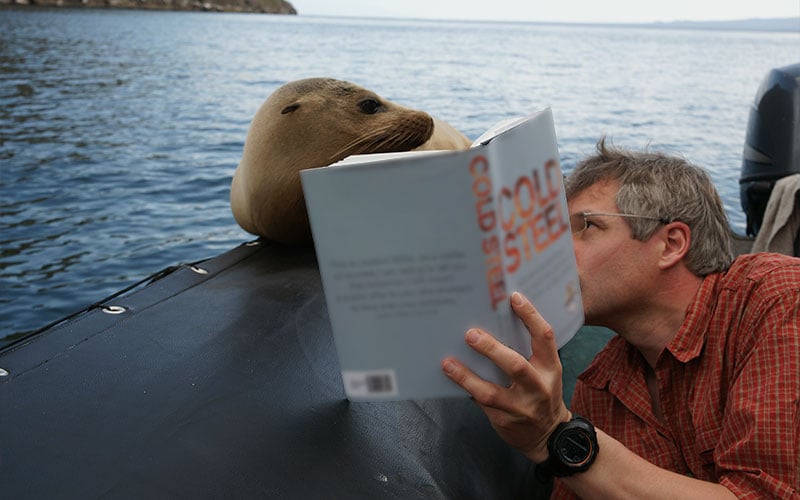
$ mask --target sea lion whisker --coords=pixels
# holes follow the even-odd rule
[[[407,129],[403,128],[398,131],[396,128],[387,124],[384,126],[373,131],[373,133],[369,136],[370,142],[369,147],[373,150],[378,150],[383,151],[390,150],[394,150],[398,148],[403,144],[409,142],[410,136]]]
[[[375,136],[383,131],[377,131],[373,130],[366,135],[359,137],[348,143],[341,148],[337,154],[356,150],[361,149],[365,146],[371,142],[375,140]]]
[[[367,135],[357,138],[344,146],[334,154],[334,157],[339,158],[352,154],[358,154],[369,150],[380,142],[382,136],[386,134],[392,128],[387,125],[371,131]]]

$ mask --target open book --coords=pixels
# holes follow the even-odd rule
[[[583,311],[551,110],[547,109],[526,118],[501,124],[483,136],[468,150],[357,155],[330,166],[300,172],[324,290],[346,393],[350,400],[398,400],[467,395],[441,372],[440,363],[445,356],[456,356],[484,378],[506,385],[507,379],[492,363],[472,351],[463,340],[469,327],[482,327],[528,358],[531,354],[530,338],[522,323],[512,312],[507,297],[517,289],[530,298],[555,331],[559,348],[565,344],[583,324]]]

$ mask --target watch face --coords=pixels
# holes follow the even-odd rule
[[[565,464],[579,466],[589,461],[593,453],[593,442],[588,432],[582,429],[570,429],[558,436],[556,443],[556,449],[561,459]]]

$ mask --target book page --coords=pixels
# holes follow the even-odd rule
[[[528,117],[516,117],[503,120],[497,123],[474,140],[471,147],[488,144],[493,138],[515,127],[525,121]]]
[[[385,161],[399,158],[400,159],[408,158],[410,156],[420,157],[425,156],[453,153],[453,150],[422,150],[420,151],[409,151],[382,153],[376,153],[353,155],[347,157],[331,165],[338,167],[349,165],[354,165]]]

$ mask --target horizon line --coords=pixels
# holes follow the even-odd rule
[[[795,33],[800,35],[800,15],[795,17],[756,17],[727,20],[683,20],[661,21],[556,21],[507,19],[438,18],[385,16],[375,15],[371,16],[361,15],[326,14],[305,14],[298,12],[296,17],[310,17],[340,19],[357,19],[377,21],[403,21],[426,22],[467,23],[527,24],[561,26],[644,28],[707,29],[757,31],[781,33]]]

